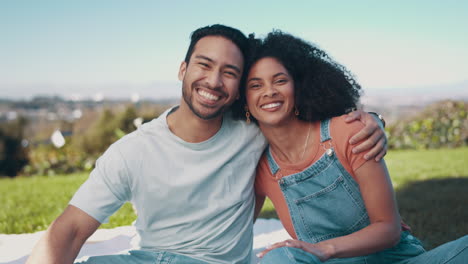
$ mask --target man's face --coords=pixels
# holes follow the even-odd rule
[[[196,45],[190,58],[189,63],[183,62],[180,67],[179,74],[179,78],[183,83],[183,97],[185,102],[194,114],[200,118],[206,120],[212,119],[221,115],[238,97],[238,90],[243,69],[243,56],[241,51],[232,41],[220,36],[207,36],[199,40]]]

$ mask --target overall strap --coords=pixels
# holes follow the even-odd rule
[[[321,143],[322,143],[331,139],[330,132],[330,123],[331,119],[325,119],[327,120],[322,120],[320,124],[320,139]]]
[[[271,153],[270,146],[268,146],[266,150],[266,154],[268,162],[269,167],[272,174],[273,175],[277,173],[279,169],[280,169],[278,165],[273,158]]]

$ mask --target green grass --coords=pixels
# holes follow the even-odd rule
[[[53,220],[60,215],[77,189],[87,178],[88,174],[73,174],[73,175],[25,177],[19,177],[15,179],[0,179],[0,233],[8,234],[25,233],[30,233],[46,229]],[[110,218],[109,223],[102,225],[101,228],[109,228],[131,224],[136,218],[134,213],[130,204],[125,204],[119,211]]]
[[[413,228],[413,233],[417,236],[430,248],[468,233],[468,191],[468,148],[416,151],[392,151],[388,153],[386,160],[395,188],[402,218]],[[8,234],[19,233],[28,233],[43,230],[61,213],[76,190],[87,179],[87,174],[76,174],[72,175],[47,177],[21,177],[14,179],[0,179],[0,233]],[[136,217],[130,204],[126,204],[115,214],[111,217],[109,223],[102,225],[101,228],[109,228],[131,224]],[[262,210],[260,217],[266,218],[277,217],[271,202],[267,201]]]

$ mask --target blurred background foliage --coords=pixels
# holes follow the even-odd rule
[[[451,148],[464,146],[468,146],[468,103],[461,101],[450,101],[448,100],[435,103],[428,106],[423,110],[415,115],[397,122],[387,128],[390,149],[429,149],[445,147]]]
[[[45,124],[37,123],[33,126],[23,116],[8,122],[0,122],[0,176],[14,177],[18,175],[53,175],[87,171],[93,168],[95,160],[114,142],[123,136],[135,130],[139,124],[146,122],[160,115],[170,105],[149,105],[127,104],[102,108],[98,110],[87,111],[79,118],[75,120],[57,120],[54,124],[49,123]],[[388,125],[387,130],[390,149],[429,149],[462,147],[468,145],[468,103],[463,101],[445,100],[431,104],[421,111]],[[51,144],[50,136],[55,129],[62,132],[66,142],[63,147],[58,148]],[[29,135],[27,140],[25,134]]]
[[[71,122],[62,120],[50,125],[46,130],[37,125],[33,132],[34,138],[25,139],[25,132],[28,128],[28,121],[24,118],[20,117],[12,121],[0,123],[0,176],[14,177],[18,175],[44,175],[53,176],[59,174],[66,174],[91,170],[97,158],[114,142],[125,135],[137,129],[139,125],[159,116],[168,106],[153,106],[139,107],[132,104],[124,106],[104,108],[98,111],[90,111],[86,113],[79,119]],[[66,142],[62,147],[57,147],[52,144],[50,136],[54,130],[60,130]]]

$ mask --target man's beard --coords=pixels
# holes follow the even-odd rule
[[[193,105],[191,100],[193,96],[188,95],[186,91],[188,90],[185,88],[188,88],[192,90],[192,94],[197,92],[195,88],[191,87],[185,87],[187,85],[183,84],[182,92],[183,94],[183,98],[186,103],[192,112],[198,117],[204,120],[210,120],[215,118],[223,114],[225,110],[230,105],[224,105],[217,110],[216,112],[206,115],[197,110]]]

